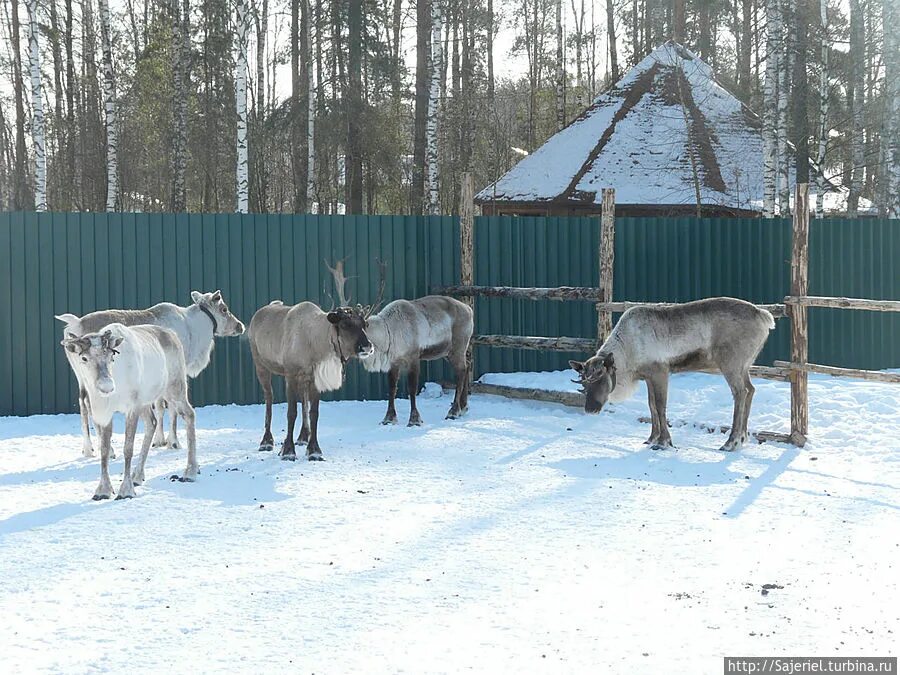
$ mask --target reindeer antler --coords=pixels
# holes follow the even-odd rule
[[[364,317],[368,318],[378,310],[383,300],[386,282],[386,273],[387,263],[380,259],[376,260],[379,270],[379,291],[375,303],[365,308]]]
[[[346,296],[345,291],[345,287],[347,279],[344,274],[344,264],[346,257],[335,263],[334,267],[330,266],[327,260],[324,261],[333,278],[340,306],[349,306],[349,300]]]

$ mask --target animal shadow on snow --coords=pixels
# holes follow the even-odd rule
[[[580,458],[562,459],[549,465],[568,476],[585,479],[629,479],[673,486],[706,486],[720,484],[731,484],[744,476],[728,468],[737,456],[733,453],[710,453],[710,461],[686,461],[677,452],[653,450],[646,447],[633,452],[625,452],[612,456],[599,456]]]

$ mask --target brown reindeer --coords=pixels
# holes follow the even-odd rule
[[[388,303],[382,310],[368,318],[367,334],[375,347],[375,355],[363,362],[363,367],[369,372],[388,372],[389,398],[387,412],[381,424],[397,424],[395,401],[400,373],[406,370],[411,409],[408,426],[420,426],[423,422],[415,401],[419,385],[420,362],[446,358],[455,370],[457,385],[453,402],[447,415],[447,419],[456,419],[468,410],[468,378],[466,354],[473,331],[473,311],[466,304],[445,296],[427,296],[410,301],[401,299]],[[345,280],[342,260],[333,267],[329,266],[341,303],[347,302],[344,293]],[[381,282],[379,301],[383,293],[385,271],[383,263],[379,263]]]
[[[280,454],[282,460],[296,460],[293,434],[297,413],[297,399],[303,400],[304,422],[308,404],[310,413],[307,459],[311,461],[323,459],[317,436],[320,394],[340,388],[343,382],[344,365],[352,358],[368,359],[375,351],[366,334],[367,309],[360,307],[342,306],[326,312],[313,303],[305,302],[289,307],[276,300],[256,312],[249,325],[249,336],[251,351],[258,378],[264,392],[266,404],[265,429],[259,451],[274,450],[274,441],[271,431],[272,399],[272,375],[283,376],[286,384],[288,409],[287,413],[288,429]],[[297,443],[307,440],[301,436]]]
[[[724,376],[732,391],[734,402],[733,421],[729,437],[721,449],[727,451],[739,449],[748,439],[748,421],[754,390],[748,370],[758,355],[775,323],[769,312],[743,300],[720,297],[668,306],[631,308],[625,312],[595,356],[584,362],[570,361],[570,365],[578,372],[585,394],[585,412],[598,414],[607,401],[620,402],[633,395],[639,380],[646,380],[652,423],[652,432],[646,443],[657,449],[673,446],[667,422],[666,411],[669,374],[681,372],[719,372]]]

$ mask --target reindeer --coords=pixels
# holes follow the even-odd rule
[[[754,390],[748,371],[776,323],[769,312],[743,300],[721,297],[667,306],[644,306],[631,308],[624,313],[608,338],[593,357],[585,362],[569,361],[579,375],[585,396],[584,412],[598,414],[607,401],[620,402],[633,395],[639,380],[646,380],[652,425],[651,435],[646,442],[654,449],[673,447],[666,416],[668,374],[682,372],[721,372],[730,386],[734,400],[733,420],[729,437],[720,450],[735,451],[748,439],[748,421]]]
[[[381,424],[397,424],[395,404],[399,378],[402,371],[406,371],[411,408],[408,426],[420,426],[423,422],[416,403],[419,382],[420,362],[446,358],[455,370],[457,384],[454,399],[446,418],[456,419],[468,410],[468,377],[466,353],[473,330],[473,311],[468,305],[446,296],[427,296],[411,301],[402,299],[393,301],[368,319],[367,334],[376,348],[373,357],[363,361],[363,367],[369,372],[388,372],[389,398],[387,411]],[[334,278],[335,286],[342,304],[348,304],[344,295],[345,279],[342,260],[333,267],[325,263]],[[381,285],[378,306],[384,288],[385,266],[379,262]]]
[[[187,307],[182,307],[169,303],[159,303],[145,310],[124,310],[116,309],[96,311],[79,318],[72,314],[62,314],[55,317],[65,324],[64,338],[80,337],[85,334],[98,331],[103,327],[115,322],[128,326],[145,324],[162,326],[174,330],[182,344],[185,354],[187,376],[192,379],[205,369],[210,360],[216,335],[224,337],[241,335],[244,331],[244,324],[232,314],[224,300],[220,290],[211,293],[191,292],[193,304]],[[79,379],[79,407],[81,416],[84,456],[91,457],[94,453],[90,438],[89,421],[90,409],[86,390]],[[177,415],[171,415],[171,426],[168,439],[164,439],[162,418],[165,402],[160,400],[157,404],[158,420],[154,446],[179,447],[177,436]],[[66,355],[78,378],[77,361],[71,351],[67,350]]]
[[[188,464],[181,481],[194,481],[199,471],[196,458],[195,413],[188,400],[186,366],[182,344],[176,332],[163,327],[148,325],[129,327],[114,322],[98,332],[63,339],[61,343],[70,357],[70,362],[86,392],[93,418],[98,427],[101,455],[101,479],[92,499],[97,500],[107,499],[113,494],[108,470],[113,416],[117,411],[126,415],[124,454],[125,462],[123,479],[116,499],[135,497],[134,486],[143,483],[145,463],[157,421],[152,408],[153,403],[164,398],[172,410],[183,417],[187,426]],[[144,418],[145,432],[139,462],[133,474],[131,466],[137,425],[139,418]]]
[[[284,376],[287,392],[287,434],[279,454],[283,460],[297,460],[293,432],[297,414],[297,400],[302,399],[304,411],[304,429],[298,444],[308,439],[307,460],[319,462],[323,459],[317,436],[320,394],[340,388],[343,382],[344,366],[353,356],[364,360],[371,357],[374,349],[366,334],[367,308],[342,306],[326,312],[311,302],[302,302],[289,308],[280,301],[274,301],[255,313],[249,325],[250,348],[258,378],[266,400],[265,429],[259,451],[270,451],[275,448],[271,428],[273,392],[271,383],[273,374]],[[311,419],[311,427],[307,422],[307,409]]]

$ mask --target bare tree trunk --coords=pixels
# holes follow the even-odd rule
[[[441,38],[443,26],[443,9],[441,5],[441,0],[432,0],[431,14],[432,36],[431,81],[428,110],[427,139],[427,152],[428,214],[438,214],[440,209],[439,196],[438,126],[440,113],[439,104],[441,77],[443,66],[443,44]]]
[[[778,121],[777,128],[778,150],[778,198],[780,215],[786,218],[790,213],[790,188],[789,179],[790,157],[788,146],[788,104],[790,93],[790,84],[792,67],[790,31],[786,29],[792,22],[790,13],[785,11],[790,0],[781,0],[781,19],[782,29],[780,41],[780,59],[779,68],[780,76],[778,90]]]
[[[172,37],[174,94],[173,101],[173,123],[172,191],[171,206],[173,212],[183,212],[187,210],[186,197],[187,135],[187,118],[189,79],[191,54],[190,33],[190,9],[189,0],[183,0],[180,14],[177,0],[172,0],[170,11],[172,19]]]
[[[236,25],[237,55],[235,66],[235,91],[237,122],[236,149],[236,212],[246,214],[249,210],[249,183],[247,133],[247,58],[249,23],[247,0],[237,0]]]
[[[104,76],[103,80],[107,147],[107,185],[106,212],[116,211],[119,206],[118,168],[118,127],[114,64],[112,58],[110,15],[108,0],[99,0]]]
[[[898,37],[897,27],[900,20],[900,8],[895,1],[883,0],[882,10],[883,14],[884,40],[885,93],[884,128],[882,135],[884,168],[882,179],[885,185],[883,192],[884,198],[880,207],[885,215],[892,218],[900,218],[900,37]]]
[[[818,128],[818,145],[816,159],[817,170],[816,179],[816,192],[815,217],[820,219],[824,216],[825,168],[825,159],[828,135],[828,126],[827,122],[829,91],[829,56],[827,6],[827,0],[820,0],[819,5],[821,26],[820,31],[820,58]]]
[[[315,110],[316,106],[315,71],[313,60],[307,57],[307,180],[306,199],[307,209],[316,212],[315,201],[316,176],[315,165],[316,152],[315,145]],[[306,35],[307,53],[311,53],[313,44],[312,29],[313,18],[311,8],[311,0],[304,0],[307,19],[306,24]]]
[[[300,40],[301,28],[300,3],[304,0],[291,0],[290,45],[291,71],[291,102],[290,107],[291,153],[291,162],[293,181],[293,212],[302,213],[308,209],[305,203],[305,190],[301,188],[307,183],[303,168],[304,156],[301,130],[300,126],[301,92],[302,85],[300,60],[301,56]]]
[[[771,218],[775,216],[775,207],[777,187],[778,147],[777,135],[778,123],[778,89],[781,34],[781,16],[779,0],[767,0],[766,11],[767,16],[766,59],[763,111],[763,138],[764,184],[763,217]]]
[[[576,7],[576,0],[571,0],[571,4],[575,27],[576,67],[576,94],[575,103],[578,114],[584,109],[583,51],[585,39],[584,24],[586,14],[584,0],[580,0],[580,5]]]
[[[564,38],[562,12],[562,0],[556,0],[556,36],[557,40],[556,51],[556,107],[557,131],[564,129],[566,116],[565,105],[565,87]]]
[[[56,159],[53,164],[53,171],[49,180],[51,186],[49,190],[54,196],[55,209],[67,210],[71,208],[64,189],[65,179],[62,168],[65,164],[60,160],[64,155],[64,149],[66,144],[64,118],[64,89],[63,80],[64,68],[60,43],[61,33],[57,8],[57,0],[49,0],[50,14],[50,34],[52,50],[54,89],[54,98],[53,135],[56,147],[54,152]]]
[[[16,118],[14,173],[13,208],[22,210],[31,207],[28,183],[27,156],[25,129],[25,97],[21,57],[20,26],[18,11],[18,2],[11,2],[11,6],[13,62],[13,75]]]
[[[417,0],[417,13],[416,30],[417,40],[416,47],[417,59],[416,70],[413,173],[410,195],[410,213],[415,214],[423,214],[425,207],[425,194],[427,151],[427,122],[429,115],[429,80],[430,76],[429,37],[431,30],[431,12],[429,0]]]
[[[619,72],[617,52],[614,7],[613,0],[606,0],[607,25],[607,29],[611,82],[617,82],[619,78]]]
[[[35,211],[47,211],[46,186],[46,162],[45,147],[43,101],[41,82],[40,51],[38,37],[40,29],[37,20],[37,0],[28,0],[30,61],[30,65],[32,96],[32,136],[35,158]]]
[[[494,87],[494,56],[493,58],[494,45],[495,19],[493,7],[493,0],[487,0],[487,58],[488,98],[489,104],[492,108],[495,94]]]
[[[347,183],[347,213],[359,214],[363,212],[363,163],[361,143],[360,118],[362,111],[362,82],[361,78],[362,62],[361,58],[362,32],[362,0],[350,0],[349,5],[348,40],[348,72],[349,84],[347,113],[348,127],[346,159]]]
[[[266,151],[268,144],[264,129],[268,112],[266,84],[267,63],[266,48],[268,33],[268,0],[263,0],[255,3],[256,25],[256,96],[254,112],[254,123],[255,131],[250,149],[254,158],[252,163],[255,176],[253,181],[255,196],[255,208],[260,212],[266,212],[268,208],[268,169]]]
[[[796,184],[809,184],[809,129],[807,105],[808,99],[807,55],[808,47],[808,32],[809,14],[806,0],[796,0],[793,9],[791,26],[794,38],[793,79],[791,93],[793,101],[793,127],[794,137]],[[808,204],[795,206],[799,213],[808,210]]]
[[[851,116],[850,135],[850,176],[847,206],[847,215],[851,218],[857,217],[859,201],[863,183],[864,168],[863,119],[863,103],[865,78],[864,63],[865,38],[864,33],[863,15],[859,0],[850,0],[850,44],[849,57],[851,66],[848,108]]]
[[[73,13],[72,0],[65,0],[66,12],[65,16],[64,39],[66,55],[66,120],[65,124],[66,134],[66,144],[65,153],[67,196],[66,203],[68,208],[77,208],[77,192],[75,188],[76,174],[76,145],[75,98],[78,87],[75,76],[75,68],[73,40]]]
[[[742,0],[741,43],[739,71],[739,80],[744,95],[744,99],[748,100],[753,90],[751,76],[751,53],[752,31],[753,26],[752,21],[752,0]]]
[[[672,37],[674,41],[680,44],[684,44],[685,28],[685,0],[674,0],[673,11],[673,20]]]

